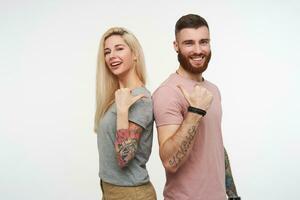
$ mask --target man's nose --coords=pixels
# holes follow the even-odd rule
[[[202,48],[201,45],[197,44],[195,44],[194,49],[194,53],[200,54],[202,52]]]

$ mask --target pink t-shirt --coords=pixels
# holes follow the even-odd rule
[[[221,98],[218,88],[213,84],[205,80],[201,84],[213,94],[213,101],[205,116],[200,121],[192,150],[188,158],[175,174],[166,172],[166,177],[167,179],[164,190],[164,196],[165,200],[226,200],[225,179],[225,171],[224,150],[222,138],[221,125],[222,112],[221,107]],[[188,103],[177,86],[180,84],[190,93],[197,82],[183,77],[175,73],[174,73],[155,91],[152,97],[153,101],[155,122],[157,127],[165,125],[170,125],[181,124],[187,112]]]

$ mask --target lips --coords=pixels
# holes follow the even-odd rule
[[[113,70],[118,68],[122,63],[121,61],[115,61],[110,63],[110,68],[113,69]]]
[[[195,56],[190,56],[190,60],[191,59],[193,63],[197,64],[201,64],[202,62],[203,60],[204,62],[205,56],[203,55],[199,55]]]
[[[121,64],[123,62],[119,61],[114,61],[116,62],[112,62],[109,64],[113,67]]]

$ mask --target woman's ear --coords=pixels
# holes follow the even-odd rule
[[[137,56],[135,55],[133,55],[133,61],[137,62],[135,61],[137,61]]]

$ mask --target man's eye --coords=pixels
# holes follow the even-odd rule
[[[208,45],[209,44],[209,40],[203,40],[199,43],[202,45]]]

